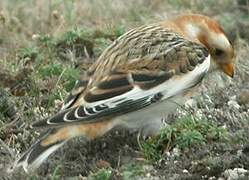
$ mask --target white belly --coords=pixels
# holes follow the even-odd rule
[[[152,134],[156,132],[153,131],[158,131],[163,125],[163,119],[164,119],[178,107],[184,104],[188,98],[188,96],[178,95],[171,98],[167,99],[159,103],[150,106],[141,110],[126,114],[118,117],[118,121],[121,122],[121,126],[124,126],[131,129],[145,129],[143,128],[149,129],[145,131],[152,131]]]

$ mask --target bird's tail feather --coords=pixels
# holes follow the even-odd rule
[[[51,144],[44,145],[42,142],[47,139],[47,137],[54,133],[56,133],[56,129],[50,129],[44,133],[42,133],[38,139],[22,156],[15,162],[13,167],[12,168],[13,170],[18,167],[22,166],[26,172],[34,170],[38,168],[41,164],[43,162],[47,159],[47,157],[57,150],[60,147],[68,140],[66,139],[61,139],[58,141],[50,143]]]
[[[114,124],[111,120],[105,120],[107,121],[103,121],[94,123],[84,124],[80,124],[69,126],[58,128],[53,128],[49,129],[44,133],[42,133],[36,142],[15,162],[13,167],[9,170],[10,172],[17,168],[18,167],[22,166],[26,172],[35,170],[43,161],[60,147],[68,140],[75,137],[79,136],[83,136],[86,140],[92,140],[104,134],[115,126],[115,122]]]

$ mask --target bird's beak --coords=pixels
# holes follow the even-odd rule
[[[232,63],[223,63],[219,65],[221,70],[226,74],[231,77],[233,78],[234,74],[234,64]]]

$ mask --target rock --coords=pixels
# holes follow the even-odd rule
[[[224,178],[220,177],[219,176],[218,180],[226,180]]]
[[[230,100],[228,102],[228,106],[231,108],[239,109],[240,107],[240,105],[236,102],[238,101]]]
[[[249,104],[249,89],[245,89],[241,91],[237,97],[237,101],[240,105],[244,105]]]
[[[249,172],[248,171],[248,170],[241,168],[236,168],[232,169],[229,169],[224,172],[224,175],[227,180],[236,180],[245,176],[245,173]]]
[[[229,99],[229,100],[233,100],[236,101],[236,97],[237,99],[236,94],[235,96],[231,96]]]
[[[185,169],[181,172],[185,173],[189,173],[190,172],[186,169]]]
[[[209,176],[208,180],[215,180],[217,178],[214,176],[210,177]]]
[[[242,150],[242,151],[244,154],[248,154],[249,156],[249,144],[248,144],[244,146]]]
[[[195,99],[192,98],[190,99],[185,102],[185,106],[188,107],[193,108],[197,108],[197,103]]]
[[[97,161],[96,166],[100,169],[104,168],[105,169],[110,168],[111,167],[110,163],[104,160],[101,159]]]
[[[40,37],[40,35],[38,34],[33,34],[32,36],[32,40],[38,40]]]
[[[172,155],[177,157],[180,156],[180,149],[176,147],[174,149],[173,147],[172,154]]]

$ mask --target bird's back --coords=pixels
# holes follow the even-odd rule
[[[164,27],[160,24],[154,24],[152,25],[147,25],[136,28],[129,31],[113,42],[102,54],[94,65],[90,68],[89,73],[91,75],[92,83],[88,84],[88,88],[90,88],[97,84],[105,76],[116,71],[123,72],[141,70],[156,71],[160,70],[167,71],[174,69],[176,73],[183,73],[194,68],[197,63],[201,63],[204,58],[208,53],[206,48],[202,45],[198,43],[190,41],[185,38],[180,34],[166,27]]]

